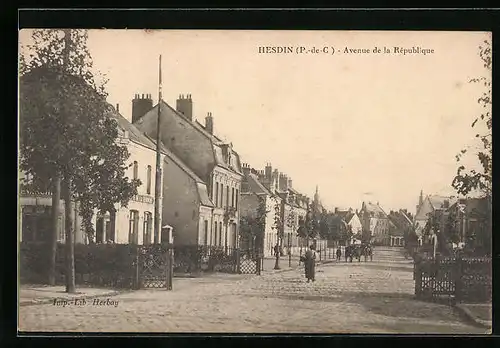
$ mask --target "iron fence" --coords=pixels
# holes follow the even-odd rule
[[[452,257],[420,258],[416,260],[414,266],[415,294],[418,299],[431,300],[446,299],[453,302],[487,302],[491,301],[492,291],[492,269],[491,258],[486,257],[478,258],[459,257]]]

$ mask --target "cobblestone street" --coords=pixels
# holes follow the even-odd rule
[[[85,304],[62,307],[50,304],[20,307],[19,326],[20,331],[120,332],[231,332],[262,333],[401,333],[480,334],[486,331],[464,323],[450,306],[413,300],[414,286],[411,261],[404,259],[398,249],[376,249],[373,262],[333,263],[318,266],[315,283],[305,283],[301,267],[285,272],[265,272],[260,276],[248,275],[215,275],[211,277],[195,279],[174,279],[174,290],[170,292],[162,290],[142,290],[109,297],[109,304],[95,304],[90,298]]]

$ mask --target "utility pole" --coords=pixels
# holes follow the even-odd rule
[[[76,293],[75,278],[74,244],[75,232],[73,222],[73,211],[71,185],[72,173],[69,173],[66,168],[66,173],[64,173],[63,183],[64,189],[63,188],[65,207],[65,224],[66,238],[65,242],[66,250],[66,293]],[[71,41],[71,29],[65,29],[64,32],[65,35],[64,40],[65,43],[63,57],[63,74],[68,74],[67,70],[67,66],[69,63],[69,52]],[[66,99],[63,103],[63,111],[66,115],[70,112]]]
[[[157,244],[160,242],[160,228],[161,230],[160,221],[160,201],[162,184],[161,181],[161,170],[162,172],[161,163],[161,150],[160,146],[161,136],[161,113],[162,91],[162,83],[161,60],[161,54],[159,57],[159,86],[158,109],[157,122],[156,145],[156,166],[155,189],[155,209],[154,232],[154,243]]]

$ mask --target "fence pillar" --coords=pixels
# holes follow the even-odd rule
[[[236,273],[239,274],[240,274],[241,270],[240,258],[241,258],[239,247],[235,249],[236,265]]]
[[[415,294],[417,298],[420,298],[421,297],[422,289],[422,276],[421,269],[420,265],[416,264],[414,264],[414,268],[415,290]]]
[[[166,249],[166,256],[167,260],[166,261],[166,289],[168,290],[172,290],[173,286],[173,266],[174,262],[173,251],[173,245],[171,244],[167,244]]]
[[[141,279],[140,272],[139,262],[140,260],[140,250],[139,246],[136,246],[135,251],[136,251],[135,256],[135,260],[134,279],[134,284],[133,284],[135,289],[140,289],[141,285],[140,284],[140,277]]]
[[[455,260],[455,289],[455,301],[456,303],[460,303],[462,299],[462,293],[463,287],[462,280],[463,266],[462,259],[460,255],[458,255]]]

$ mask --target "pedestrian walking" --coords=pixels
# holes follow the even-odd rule
[[[341,258],[341,256],[342,252],[340,247],[338,247],[336,251],[336,253],[337,261],[340,262]]]
[[[315,271],[316,253],[314,245],[311,245],[309,249],[309,250],[306,251],[304,260],[305,272],[305,276],[307,280],[307,282],[313,281],[314,283],[315,279]]]

